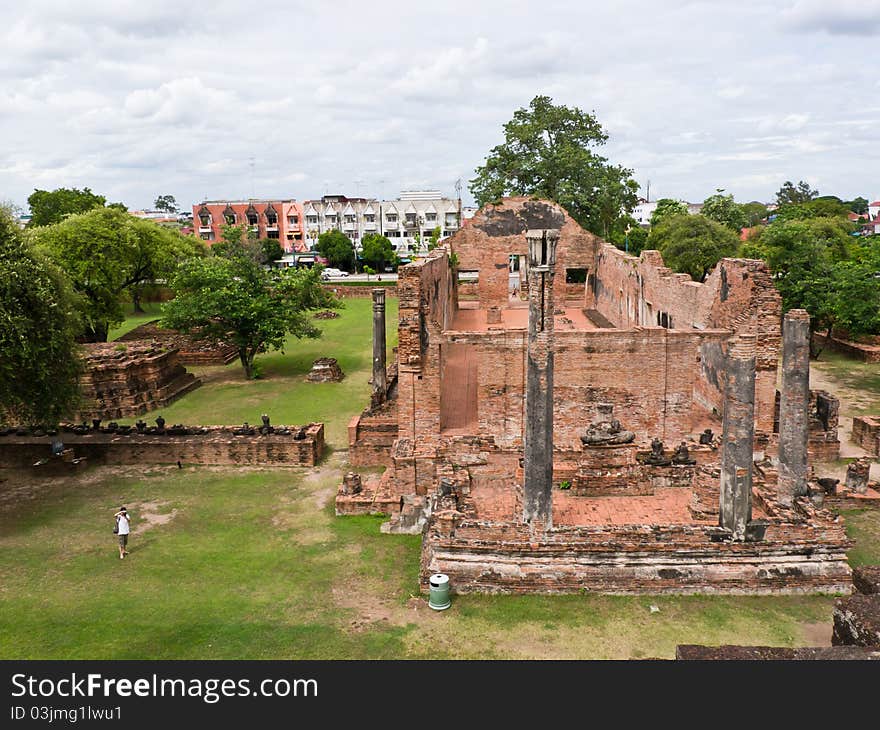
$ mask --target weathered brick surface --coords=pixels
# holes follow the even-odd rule
[[[91,463],[116,465],[182,462],[186,464],[211,465],[250,465],[271,464],[275,466],[315,466],[322,456],[324,445],[324,427],[320,422],[306,426],[304,439],[297,439],[292,435],[271,434],[267,435],[233,436],[230,427],[206,427],[205,432],[192,435],[144,434],[115,435],[107,433],[93,432],[84,435],[62,433],[57,437],[79,457],[84,457]],[[7,468],[27,467],[49,456],[51,438],[31,436],[0,436],[0,467]]]
[[[678,645],[676,649],[676,659],[702,661],[715,660],[754,661],[781,660],[796,661],[880,660],[880,651],[864,647],[846,646],[789,648],[785,647],[724,645],[718,646]]]
[[[853,583],[856,590],[860,593],[868,595],[871,594],[880,594],[880,565],[873,565],[869,566],[860,566],[853,569]]]
[[[880,362],[880,343],[874,342],[857,342],[844,337],[834,336],[829,340],[825,334],[816,332],[812,336],[816,340],[818,345],[827,347],[832,350],[854,357],[868,363],[876,363]]]
[[[238,357],[238,351],[235,345],[202,341],[174,330],[163,329],[158,326],[159,319],[144,324],[117,338],[116,342],[153,341],[168,349],[177,349],[179,362],[184,365],[227,365]]]
[[[861,594],[856,594],[836,601],[833,615],[834,625],[832,644],[836,646],[847,645],[874,647],[880,649],[880,594],[865,595]]]
[[[371,292],[372,286],[357,286],[338,284],[324,284],[323,288],[328,291],[343,299],[348,298],[369,298],[372,296]],[[387,286],[382,286],[386,291],[386,297],[392,297],[396,296],[397,292],[396,286]],[[381,285],[381,282],[376,282],[377,286]]]
[[[870,453],[876,456],[880,456],[880,417],[872,416],[858,416],[853,418],[852,431],[852,441]]]
[[[81,386],[83,401],[76,420],[88,421],[94,418],[115,419],[131,417],[168,404],[201,385],[201,381],[187,371],[180,363],[177,349],[166,349],[157,343],[140,341],[120,344],[106,343],[87,345],[86,368]]]

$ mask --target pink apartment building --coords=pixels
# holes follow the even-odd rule
[[[299,252],[307,250],[303,235],[303,211],[301,203],[291,200],[206,201],[200,204],[193,205],[193,225],[198,236],[209,243],[220,240],[223,225],[244,225],[259,238],[278,239],[285,253]]]

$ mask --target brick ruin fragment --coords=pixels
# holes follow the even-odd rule
[[[146,341],[154,343],[166,349],[178,349],[178,359],[182,365],[225,365],[230,363],[238,357],[238,350],[234,345],[227,343],[216,343],[198,339],[192,336],[177,331],[158,327],[159,320],[153,320],[137,327],[115,341],[125,343]]]
[[[523,592],[603,591],[617,593],[662,592],[691,593],[850,592],[847,540],[841,521],[809,497],[809,433],[816,407],[806,402],[800,312],[787,317],[787,350],[800,365],[782,380],[782,433],[777,403],[777,369],[782,348],[781,302],[763,262],[724,258],[702,284],[668,270],[655,250],[632,257],[580,228],[559,205],[514,197],[486,207],[428,258],[400,268],[397,370],[394,392],[378,398],[349,427],[351,463],[387,465],[381,477],[363,477],[360,491],[339,489],[337,514],[376,512],[392,515],[386,531],[422,531],[421,581],[436,571],[448,574],[453,591]],[[836,434],[836,404],[823,401],[823,434]]]
[[[166,406],[201,385],[201,380],[188,372],[180,362],[177,350],[165,348],[154,342],[135,341],[126,343],[103,343],[87,345],[85,373],[81,385],[83,401],[75,420],[88,421],[94,418],[115,419],[142,415],[148,411]]]

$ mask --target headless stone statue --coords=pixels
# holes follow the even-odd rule
[[[671,460],[665,457],[664,448],[664,443],[656,437],[651,441],[651,452],[648,456],[644,458],[644,463],[649,465],[658,466],[667,466],[671,464]]]
[[[598,414],[580,438],[584,446],[627,444],[635,440],[635,434],[630,431],[623,430],[619,421],[612,418],[613,404],[601,403],[597,406]]]
[[[673,464],[682,465],[692,465],[696,464],[696,460],[690,459],[688,447],[683,440],[676,448],[673,454],[672,461]]]
[[[699,439],[699,443],[702,445],[712,445],[714,435],[711,429],[707,428],[700,434]]]

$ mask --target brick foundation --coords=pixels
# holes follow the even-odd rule
[[[880,417],[868,416],[858,416],[853,418],[852,431],[852,441],[866,451],[875,456],[880,456]]]
[[[57,438],[79,458],[84,458],[91,464],[126,465],[130,464],[173,463],[177,462],[201,465],[232,465],[315,466],[322,456],[324,447],[324,427],[321,422],[304,426],[304,438],[296,439],[294,433],[286,435],[277,434],[242,436],[233,435],[231,427],[191,427],[205,432],[192,435],[144,434],[115,435],[110,433],[92,432],[83,435],[63,432],[53,437],[22,436],[12,435],[0,437],[0,468],[28,468],[49,455],[51,441]]]

